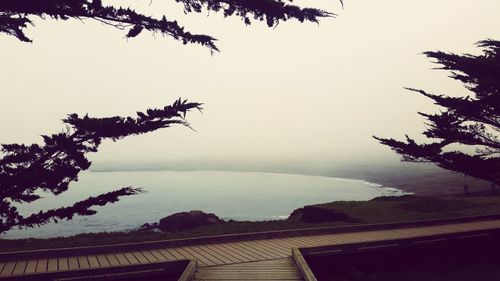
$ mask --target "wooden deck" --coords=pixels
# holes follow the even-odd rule
[[[337,245],[431,236],[445,234],[464,233],[482,230],[500,229],[500,220],[485,221],[396,229],[305,236],[210,244],[190,246],[153,249],[90,255],[80,255],[76,252],[72,255],[57,257],[38,258],[34,256],[30,259],[23,259],[0,262],[0,278],[20,276],[28,274],[69,270],[110,267],[128,265],[153,263],[183,259],[193,259],[198,261],[198,270],[195,275],[196,280],[302,280],[290,257],[292,248],[314,247],[330,245]]]
[[[244,263],[206,267],[198,269],[194,276],[194,281],[215,280],[222,280],[226,281],[233,280],[304,280],[291,258],[279,259]]]

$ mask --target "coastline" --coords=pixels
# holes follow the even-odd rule
[[[52,205],[56,202],[63,207],[79,199],[101,193],[106,186],[115,188],[120,186],[129,185],[145,187],[148,193],[125,198],[118,203],[99,208],[97,215],[89,217],[77,217],[70,222],[63,221],[59,223],[41,226],[36,233],[32,234],[32,230],[13,230],[2,236],[6,238],[20,237],[25,238],[32,237],[47,238],[62,234],[69,236],[85,232],[123,231],[135,228],[146,223],[152,223],[170,214],[192,210],[200,210],[216,214],[225,220],[250,221],[254,222],[276,220],[286,217],[295,209],[308,205],[339,201],[365,201],[380,196],[396,196],[406,194],[400,190],[386,187],[363,180],[271,172],[256,172],[198,170],[194,171],[140,171],[86,172],[82,175],[77,185],[71,187],[64,198],[60,196],[46,199],[45,205]],[[260,204],[267,208],[255,208]],[[29,210],[36,211],[40,209]]]
[[[490,188],[490,184],[484,181],[471,178],[464,179],[463,176],[437,167],[425,165],[397,166],[389,166],[375,167],[371,165],[358,165],[332,169],[317,169],[313,168],[309,169],[289,168],[232,168],[166,168],[158,167],[153,169],[149,167],[141,168],[131,167],[125,168],[94,168],[89,171],[96,173],[123,172],[160,172],[164,171],[181,172],[194,172],[198,171],[259,173],[326,177],[339,180],[358,180],[377,187],[381,187],[394,188],[409,193],[425,196],[438,196],[459,194],[463,194],[463,185],[467,184],[472,192],[487,190]]]

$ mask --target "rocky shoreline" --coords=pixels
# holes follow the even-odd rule
[[[147,223],[141,226],[139,230],[148,231],[173,232],[195,229],[206,226],[221,224],[228,222],[220,218],[216,215],[212,213],[206,213],[200,210],[192,210],[192,211],[176,213],[163,218],[159,222],[151,223]],[[294,210],[285,221],[292,221],[315,224],[320,223],[338,222],[355,223],[360,221],[338,210],[321,208],[313,205],[310,205]],[[232,220],[229,222],[236,222]]]

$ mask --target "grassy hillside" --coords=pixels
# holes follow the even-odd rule
[[[371,224],[376,223],[400,222],[407,221],[434,219],[467,216],[471,216],[491,214],[500,214],[500,196],[482,196],[472,197],[452,196],[439,198],[435,197],[402,196],[404,197],[381,197],[368,201],[363,202],[345,201],[314,205],[318,207],[337,210],[345,214],[351,218],[361,223]]]

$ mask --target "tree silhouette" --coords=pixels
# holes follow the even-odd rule
[[[426,56],[435,59],[442,69],[451,71],[450,77],[459,81],[471,92],[471,96],[461,97],[455,97],[432,94],[422,90],[409,88],[408,90],[421,94],[431,99],[444,109],[437,114],[418,113],[426,118],[428,127],[424,133],[426,137],[436,141],[424,144],[419,144],[413,139],[407,136],[405,141],[375,137],[379,142],[390,147],[402,156],[402,161],[421,162],[432,162],[445,169],[462,173],[477,178],[487,180],[493,184],[500,185],[500,143],[499,139],[500,127],[500,41],[490,40],[485,40],[477,43],[478,47],[482,48],[483,53],[477,56],[469,54],[460,55],[442,52],[424,52]]]
[[[112,5],[103,5],[102,0],[1,0],[0,5],[0,32],[15,36],[21,41],[32,42],[23,31],[29,25],[33,25],[30,16],[37,16],[43,19],[48,17],[60,20],[77,19],[93,19],[119,29],[128,29],[127,38],[135,37],[144,30],[160,33],[181,41],[185,44],[190,43],[200,44],[207,47],[212,51],[219,51],[215,43],[216,39],[208,35],[190,33],[175,20],[169,20],[164,16],[159,19],[139,13],[129,8],[116,7]],[[311,8],[303,8],[290,4],[291,1],[282,0],[174,0],[184,6],[184,13],[199,13],[204,10],[223,13],[224,17],[236,16],[241,18],[248,26],[252,20],[265,21],[269,27],[275,26],[281,21],[286,21],[290,19],[295,19],[301,22],[308,21],[317,23],[319,18],[335,16],[333,14],[323,10]]]
[[[35,213],[28,216],[21,216],[14,204],[30,203],[41,198],[40,192],[51,193],[57,195],[67,190],[70,183],[77,180],[80,172],[89,168],[91,163],[86,157],[87,153],[96,152],[102,141],[108,139],[115,141],[128,136],[142,134],[169,127],[176,124],[190,127],[185,118],[186,113],[193,109],[201,110],[201,104],[179,99],[169,106],[159,109],[149,109],[145,112],[137,112],[136,118],[119,116],[104,118],[93,118],[86,115],[81,117],[76,114],[70,114],[63,121],[67,127],[66,131],[48,136],[43,136],[43,145],[35,144],[28,145],[18,144],[6,144],[2,145],[3,158],[0,158],[0,233],[4,232],[15,227],[30,227],[43,224],[53,220],[70,219],[75,215],[91,215],[96,213],[92,206],[99,206],[118,201],[119,197],[137,194],[143,190],[139,188],[127,187],[78,202],[72,206]]]

